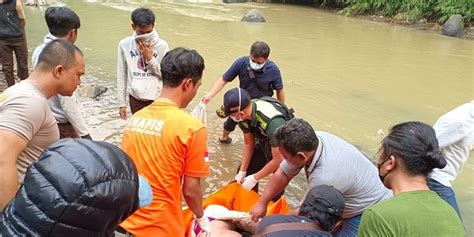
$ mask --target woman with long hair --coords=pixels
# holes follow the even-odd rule
[[[380,179],[385,186],[393,191],[394,197],[371,207],[363,213],[358,235],[363,236],[465,236],[465,232],[461,221],[454,209],[444,201],[434,192],[429,190],[427,183],[427,177],[434,168],[442,168],[446,166],[446,161],[439,148],[435,132],[431,126],[420,122],[406,122],[394,126],[390,131],[389,135],[383,139],[377,158]]]

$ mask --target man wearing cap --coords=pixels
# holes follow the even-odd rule
[[[297,215],[272,215],[264,218],[259,222],[254,222],[248,219],[243,219],[235,220],[231,223],[221,220],[213,220],[211,223],[211,229],[214,233],[219,234],[219,237],[232,237],[241,236],[245,237],[249,236],[258,237],[288,237],[286,236],[299,237],[313,236],[320,237],[331,237],[333,232],[337,230],[342,225],[342,215],[344,211],[345,203],[344,198],[340,192],[332,186],[324,185],[320,185],[313,188],[309,191],[300,208]],[[239,233],[235,231],[236,227],[246,232]]]
[[[279,168],[272,177],[260,199],[250,212],[254,221],[265,215],[268,202],[279,192],[287,186],[291,179],[304,169],[308,183],[309,189],[318,185],[331,185],[341,192],[345,199],[345,209],[342,216],[344,221],[342,229],[335,233],[335,236],[356,236],[362,212],[377,202],[390,198],[393,193],[382,185],[379,179],[377,168],[355,147],[337,136],[321,131],[314,131],[310,124],[301,119],[293,119],[278,129],[274,136],[275,142],[284,158]]]
[[[218,78],[210,92],[203,97],[202,101],[207,104],[216,94],[220,92],[227,83],[233,81],[238,75],[240,84],[239,87],[247,91],[252,99],[260,98],[264,96],[272,96],[275,90],[278,99],[283,103],[285,102],[285,97],[283,89],[283,85],[281,75],[278,66],[268,58],[270,53],[270,47],[264,42],[258,41],[253,43],[250,50],[250,56],[245,56],[238,58],[226,72],[219,78]],[[228,136],[234,130],[238,123],[228,118],[224,124],[224,128],[222,138],[219,138],[219,141],[226,144],[231,143],[232,139]]]
[[[284,124],[288,120],[275,106],[272,102],[256,99],[252,100],[249,94],[246,90],[239,88],[235,88],[226,92],[224,96],[224,103],[223,108],[225,116],[229,116],[233,121],[237,122],[244,133],[244,144],[241,164],[238,173],[234,179],[241,184],[247,190],[253,189],[258,192],[258,181],[276,171],[283,158],[276,146],[271,146],[270,142],[273,138],[276,129]],[[275,199],[279,199],[278,195]]]
[[[256,229],[256,236],[277,237],[285,237],[289,236],[296,237],[313,236],[328,237],[342,225],[342,215],[344,211],[345,203],[344,197],[342,195],[338,190],[331,186],[325,185],[320,185],[315,187],[314,187],[309,191],[300,208],[297,216],[293,215],[273,215],[263,218]]]

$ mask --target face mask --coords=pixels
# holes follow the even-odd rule
[[[384,185],[384,181],[385,177],[391,172],[388,172],[385,176],[381,176],[380,173],[380,169],[383,165],[388,159],[384,160],[381,164],[377,164],[377,166],[379,174],[379,178]]]
[[[265,64],[266,63],[260,64],[258,64],[254,62],[250,59],[249,58],[250,66],[253,70],[259,70],[263,68]]]
[[[241,117],[239,118],[236,117],[238,116],[234,116],[230,115],[230,117],[233,121],[238,123],[243,121]]]
[[[154,28],[153,31],[149,33],[140,35],[136,35],[136,34],[134,31],[135,38],[141,40],[146,43],[147,43],[151,46],[157,45],[159,38],[158,34]]]

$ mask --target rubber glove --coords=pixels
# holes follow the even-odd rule
[[[235,180],[239,183],[241,184],[243,179],[246,177],[246,171],[239,171],[237,175],[235,176]]]
[[[242,187],[246,190],[248,191],[252,189],[257,183],[258,182],[255,177],[254,175],[250,175],[245,178],[243,184],[242,182]]]
[[[195,217],[195,219],[197,223],[201,229],[201,231],[203,231],[207,233],[206,236],[211,236],[210,224],[209,220],[207,216],[204,215],[200,218]]]

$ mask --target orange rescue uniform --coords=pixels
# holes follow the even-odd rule
[[[159,98],[155,102],[134,114],[126,126],[121,147],[131,158],[134,162],[140,175],[144,176],[150,183],[153,193],[153,201],[150,205],[137,211],[120,225],[135,236],[184,236],[185,230],[182,211],[182,203],[181,190],[183,176],[196,177],[208,177],[209,169],[207,153],[207,132],[202,122],[183,111],[171,100]]]

